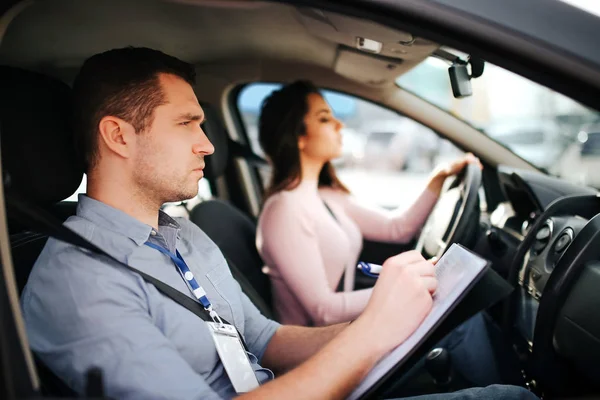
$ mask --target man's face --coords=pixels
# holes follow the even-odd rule
[[[134,182],[143,195],[148,195],[162,203],[180,201],[194,197],[198,192],[198,182],[203,176],[204,156],[214,153],[214,148],[200,126],[204,119],[204,113],[190,85],[182,79],[174,75],[160,74],[159,79],[166,102],[155,109],[153,123],[148,130],[137,135],[135,154],[132,158],[134,169],[133,176]]]

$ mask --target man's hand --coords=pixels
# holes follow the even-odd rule
[[[390,258],[383,263],[383,268],[370,300],[364,312],[354,323],[359,324],[368,324],[373,330],[372,337],[377,339],[373,341],[382,355],[393,349],[411,335],[421,323],[432,307],[432,295],[437,287],[437,280],[435,276],[435,268],[432,262],[424,259],[418,251],[410,251]]]
[[[347,396],[385,354],[403,342],[419,325],[433,306],[431,294],[435,292],[437,285],[432,262],[425,260],[417,251],[410,251],[391,258],[386,261],[368,304],[362,315],[344,329],[333,327],[337,334],[304,363],[281,377],[241,396],[244,399],[282,398],[289,399],[309,398],[314,399],[343,399]],[[298,338],[294,340],[289,339],[283,341],[289,347],[307,342]],[[266,358],[277,357],[276,351]],[[328,328],[321,328],[325,334]]]

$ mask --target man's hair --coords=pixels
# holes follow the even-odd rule
[[[131,124],[137,133],[143,132],[152,125],[155,108],[165,103],[165,97],[159,81],[159,74],[163,73],[175,75],[183,79],[191,85],[195,84],[195,71],[192,65],[156,50],[145,48],[126,47],[107,51],[93,56],[85,61],[74,82],[73,88],[74,96],[74,110],[73,117],[75,133],[75,146],[87,173],[96,165],[98,154],[99,122],[106,116],[118,117]]]

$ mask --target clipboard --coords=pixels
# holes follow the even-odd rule
[[[434,296],[434,307],[416,331],[400,345],[382,358],[349,396],[347,400],[359,400],[376,397],[390,378],[400,376],[405,373],[439,341],[460,324],[481,311],[490,307],[510,294],[513,288],[492,269],[489,262],[459,244],[453,244],[444,254],[436,265],[436,275],[438,275],[438,290]]]

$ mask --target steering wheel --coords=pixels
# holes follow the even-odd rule
[[[420,252],[427,258],[434,256],[439,258],[451,244],[465,241],[469,236],[469,229],[472,221],[479,221],[480,212],[478,198],[478,192],[482,179],[481,169],[476,164],[467,164],[463,170],[449,186],[443,191],[434,208],[430,214],[421,232],[415,249]]]

